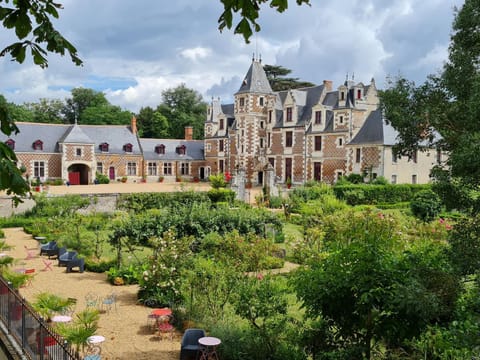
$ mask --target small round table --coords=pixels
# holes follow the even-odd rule
[[[209,360],[214,359],[218,360],[218,356],[216,350],[217,347],[221,344],[221,340],[215,337],[203,337],[198,340],[198,343],[204,347],[201,351],[201,355],[200,360]]]
[[[52,322],[63,323],[71,322],[72,318],[71,316],[63,315],[57,315],[51,318]]]
[[[88,355],[100,355],[101,353],[101,349],[100,344],[105,341],[105,337],[100,335],[92,335],[94,336],[90,336],[87,340],[88,343],[88,347],[87,351]]]
[[[152,310],[151,314],[157,316],[161,317],[162,316],[168,316],[172,315],[172,310],[168,308],[159,308],[161,309],[156,309]]]

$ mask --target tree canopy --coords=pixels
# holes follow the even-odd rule
[[[391,81],[388,88],[380,94],[381,102],[386,118],[399,133],[400,141],[396,149],[399,153],[409,155],[418,150],[422,150],[432,145],[449,152],[449,157],[435,173],[438,178],[451,183],[454,178],[461,186],[465,186],[475,191],[480,183],[480,123],[480,66],[480,0],[466,0],[464,5],[459,9],[455,9],[455,15],[449,50],[449,57],[440,74],[431,75],[424,84],[418,86],[404,78],[398,78]]]
[[[297,89],[297,88],[314,86],[316,84],[310,83],[312,82],[301,81],[297,78],[285,77],[293,71],[282,66],[268,65],[264,65],[264,70],[267,76],[267,78],[273,91],[279,91],[291,89]]]

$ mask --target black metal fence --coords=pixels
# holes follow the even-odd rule
[[[30,359],[35,360],[51,359],[52,360],[80,360],[80,357],[64,339],[55,332],[7,282],[0,276],[0,321],[10,336],[12,336],[25,356]]]

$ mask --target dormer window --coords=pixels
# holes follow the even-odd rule
[[[43,150],[43,142],[40,140],[36,140],[33,144],[33,149],[36,150],[41,150],[39,151]]]
[[[125,152],[130,152],[131,154],[133,146],[133,145],[129,143],[128,143],[126,144],[125,144],[123,148]]]
[[[315,124],[321,124],[322,122],[322,111],[315,111]]]
[[[185,155],[186,153],[186,146],[184,145],[180,145],[182,146],[177,146],[176,151],[177,154],[181,155]]]
[[[7,146],[8,147],[12,150],[16,149],[15,148],[15,141],[12,139],[8,139],[5,143]]]
[[[108,152],[109,150],[109,144],[105,142],[103,144],[102,142],[99,146],[100,151],[103,152]]]
[[[362,93],[361,89],[357,89],[357,99],[361,99],[362,97]]]
[[[155,153],[159,154],[160,155],[164,155],[165,153],[165,145],[161,144],[156,146],[155,147]]]
[[[286,120],[287,122],[291,122],[292,120],[292,107],[287,107],[286,110]]]
[[[342,91],[340,93],[340,100],[343,100],[341,101],[345,100],[345,93],[346,92]]]
[[[259,106],[264,106],[264,99],[265,98],[261,97],[259,99]]]
[[[245,105],[245,99],[244,98],[240,98],[239,101],[239,106],[242,107]]]
[[[224,129],[224,119],[220,119],[219,124],[219,129],[222,130]]]

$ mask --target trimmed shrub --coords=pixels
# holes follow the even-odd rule
[[[103,273],[107,271],[112,267],[116,267],[117,261],[114,259],[112,260],[108,260],[96,261],[92,259],[86,258],[85,261],[85,269],[89,271],[99,273]]]
[[[337,197],[346,201],[350,205],[373,204],[387,204],[410,201],[417,192],[428,189],[431,190],[431,185],[427,184],[419,185],[421,184],[390,184],[382,185],[360,184],[358,185],[350,185],[334,186],[333,191]]]
[[[222,202],[231,203],[234,201],[235,196],[235,192],[229,189],[221,188],[215,188],[213,189],[208,191],[207,194],[211,202],[214,203]]]
[[[436,193],[431,190],[422,190],[416,194],[411,202],[410,207],[412,212],[414,216],[423,221],[428,222],[436,218],[440,213],[442,208],[442,204],[440,198]]]

